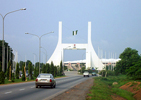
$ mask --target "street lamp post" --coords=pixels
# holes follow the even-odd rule
[[[44,34],[41,36],[40,37],[37,35],[29,33],[24,33],[27,34],[28,34],[36,36],[39,38],[39,75],[40,73],[40,56],[41,50],[40,52],[41,44],[41,37],[45,35],[51,33],[55,33],[53,31],[45,34]]]
[[[41,47],[42,48],[45,50],[46,54],[46,63],[47,61],[47,50],[45,48]]]
[[[34,69],[35,67],[35,58],[34,60]],[[37,56],[34,52],[33,54],[37,57]]]
[[[43,64],[44,62],[44,55],[43,57]],[[41,52],[44,53],[46,56],[46,53],[45,52]]]
[[[4,48],[5,50],[4,41],[4,20],[6,16],[7,15],[14,12],[22,10],[26,10],[26,8],[21,8],[23,9],[19,9],[14,11],[9,12],[3,16],[4,15],[0,14],[3,20],[3,35],[2,48],[2,71],[5,72],[5,52]]]

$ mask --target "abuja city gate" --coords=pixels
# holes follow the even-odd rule
[[[61,60],[63,65],[63,60],[64,56],[63,58],[64,51],[65,49],[70,50],[85,50],[86,52],[86,69],[89,68],[97,68],[98,70],[102,70],[104,66],[99,58],[96,53],[92,45],[91,38],[91,22],[88,22],[88,43],[84,44],[68,43],[70,44],[66,43],[62,43],[62,23],[60,20],[59,25],[59,34],[58,43],[56,48],[49,60],[48,59],[47,63],[51,63],[52,60],[55,66],[56,64],[56,66],[60,65]]]

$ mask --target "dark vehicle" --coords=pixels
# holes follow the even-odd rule
[[[92,72],[92,76],[96,76],[97,74],[94,72]]]

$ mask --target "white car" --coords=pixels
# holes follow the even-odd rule
[[[51,86],[53,88],[57,87],[56,86],[56,82],[52,74],[46,73],[41,73],[43,74],[39,74],[35,81],[35,86],[37,89],[39,85],[40,87],[43,86]]]
[[[87,76],[89,77],[89,72],[87,71],[86,70],[83,74],[84,77]]]

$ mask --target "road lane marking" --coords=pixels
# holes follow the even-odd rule
[[[36,87],[34,86],[30,87],[32,88]]]
[[[4,93],[7,94],[12,93],[12,91],[11,91],[7,92]]]
[[[20,91],[26,90],[24,89],[20,89]]]

